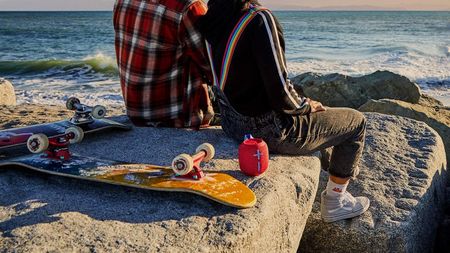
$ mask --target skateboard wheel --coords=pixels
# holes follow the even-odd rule
[[[97,118],[95,119],[100,119],[104,118],[107,112],[106,108],[104,106],[99,105],[95,106],[92,110],[92,117]]]
[[[84,133],[82,129],[79,127],[73,126],[75,127],[68,127],[70,128],[66,129],[65,134],[73,133],[74,134],[74,138],[70,140],[70,143],[73,144],[78,143],[82,141],[84,137]]]
[[[172,168],[175,173],[180,176],[182,176],[186,175],[193,169],[194,163],[193,158],[189,155],[185,154],[181,154],[174,159],[172,163]]]
[[[204,143],[197,147],[196,152],[197,153],[201,152],[202,151],[206,152],[206,155],[204,159],[202,160],[205,162],[209,162],[215,155],[215,149],[212,145],[208,143]]]
[[[75,104],[79,104],[81,103],[79,99],[75,97],[70,97],[66,102],[66,108],[70,110],[74,110],[76,109]]]
[[[31,136],[30,136],[27,141],[27,148],[28,148],[30,152],[37,154],[46,151],[49,145],[49,141],[47,136],[43,134],[35,134]]]

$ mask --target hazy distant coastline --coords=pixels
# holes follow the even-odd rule
[[[297,8],[289,7],[284,7],[272,8],[272,11],[283,12],[445,12],[450,12],[450,8],[448,9],[433,9],[427,10],[413,9],[409,9],[393,8],[389,9],[378,7],[364,7],[356,6],[354,7],[324,7],[320,8],[306,7],[295,7]],[[51,10],[26,10],[11,9],[9,10],[5,9],[1,9],[0,13],[16,12],[108,12],[112,13],[112,10]]]
[[[289,5],[284,5],[273,8],[274,10],[283,11],[436,11],[449,12],[450,8],[445,7],[441,8],[431,9],[419,9],[397,8],[389,8],[373,6],[368,5],[354,6],[335,6],[313,7],[303,6]]]

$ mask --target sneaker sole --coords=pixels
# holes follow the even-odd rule
[[[354,212],[343,215],[334,216],[330,217],[326,217],[322,216],[322,218],[325,222],[329,223],[334,222],[341,220],[353,218],[361,215],[367,211],[370,206],[370,201],[366,208],[365,207]]]

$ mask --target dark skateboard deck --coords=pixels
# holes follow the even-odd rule
[[[145,164],[132,164],[121,162],[105,160],[74,155],[67,161],[57,160],[45,158],[38,154],[36,155],[28,155],[3,159],[0,158],[0,167],[4,168],[14,166],[18,166],[49,174],[92,181],[125,186],[150,190],[163,191],[186,192],[196,194],[226,205],[238,208],[248,208],[254,206],[256,202],[256,196],[247,186],[238,180],[227,174],[210,171],[205,171],[205,176],[199,180],[186,179],[177,177],[171,168]]]
[[[67,120],[23,127],[21,128],[6,129],[0,131],[0,160],[2,156],[13,156],[16,154],[20,155],[22,150],[27,151],[26,145],[28,138],[33,134],[44,134],[50,138],[56,136],[60,135],[65,133],[66,129],[76,126],[80,127],[84,133],[88,134],[111,129],[131,130],[131,126],[120,123],[107,119],[96,119],[91,123],[76,125]]]

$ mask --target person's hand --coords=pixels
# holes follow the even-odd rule
[[[324,111],[326,111],[326,109],[320,102],[312,100],[308,98],[307,100],[311,108],[311,113],[319,112]]]

